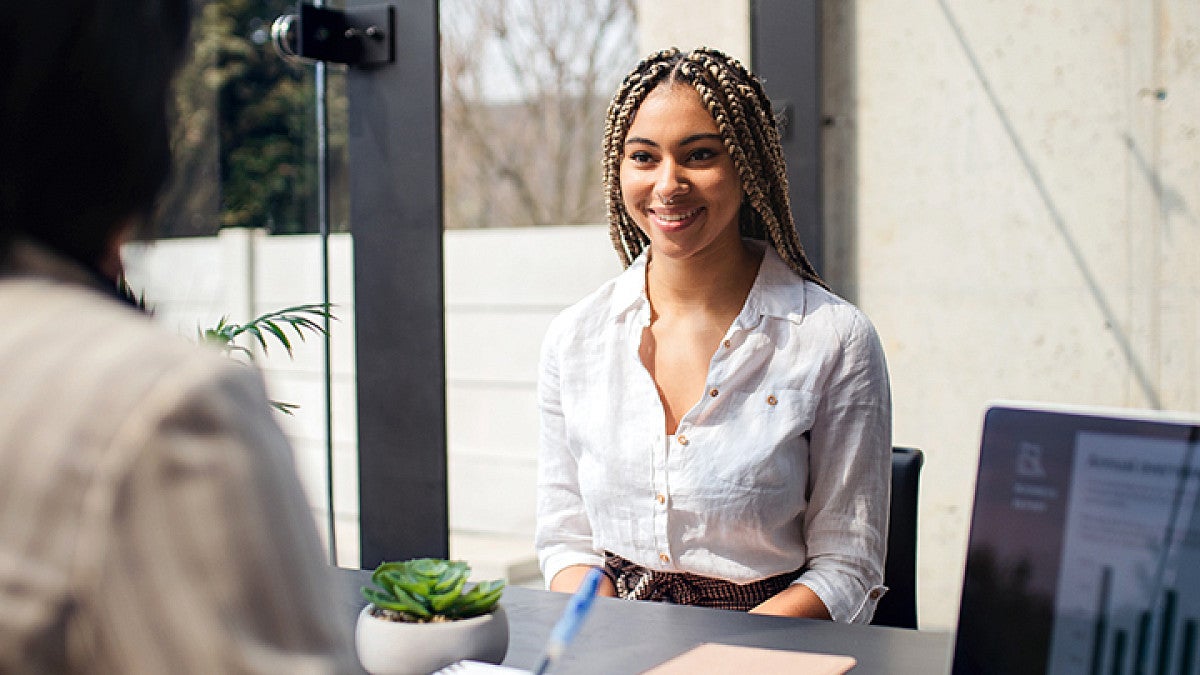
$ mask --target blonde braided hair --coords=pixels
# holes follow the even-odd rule
[[[685,84],[694,88],[717,125],[739,176],[744,200],[739,215],[739,230],[742,236],[770,242],[783,260],[801,277],[828,288],[808,259],[798,238],[790,207],[786,167],[774,112],[759,80],[738,61],[716,50],[700,48],[685,54],[673,48],[656,53],[642,60],[623,81],[608,107],[603,144],[605,196],[612,242],[624,266],[628,267],[650,242],[625,209],[619,177],[624,141],[636,112],[649,93],[661,85]]]

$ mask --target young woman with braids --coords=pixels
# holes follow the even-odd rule
[[[604,142],[604,172],[612,240],[627,270],[555,319],[543,345],[539,386],[541,413],[537,541],[540,564],[552,590],[574,591],[590,566],[604,567],[606,595],[867,623],[881,594],[890,476],[890,398],[886,364],[876,332],[862,312],[830,292],[804,255],[791,218],[785,167],[774,114],[758,80],[736,61],[715,50],[699,49],[685,54],[673,49],[651,55],[626,78],[609,107]]]

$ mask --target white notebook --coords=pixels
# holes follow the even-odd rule
[[[464,660],[450,665],[438,671],[432,675],[530,675],[530,671],[505,666],[470,660]]]

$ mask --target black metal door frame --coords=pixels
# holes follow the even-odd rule
[[[354,264],[361,567],[370,568],[385,560],[448,556],[443,270],[438,0],[395,0],[395,64],[371,68],[350,68],[346,77],[349,102],[350,212]],[[347,10],[380,2],[350,2]]]
[[[822,112],[821,107],[821,0],[750,0],[752,66],[786,125],[782,143],[789,176],[789,195],[798,234],[809,258],[820,274],[825,274],[825,247],[821,163]]]

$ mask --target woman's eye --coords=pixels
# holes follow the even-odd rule
[[[652,157],[648,152],[642,151],[635,151],[629,155],[629,159],[635,163],[646,163],[652,161]]]
[[[702,161],[710,159],[716,156],[716,152],[709,148],[701,148],[692,152],[690,158],[695,161]]]

